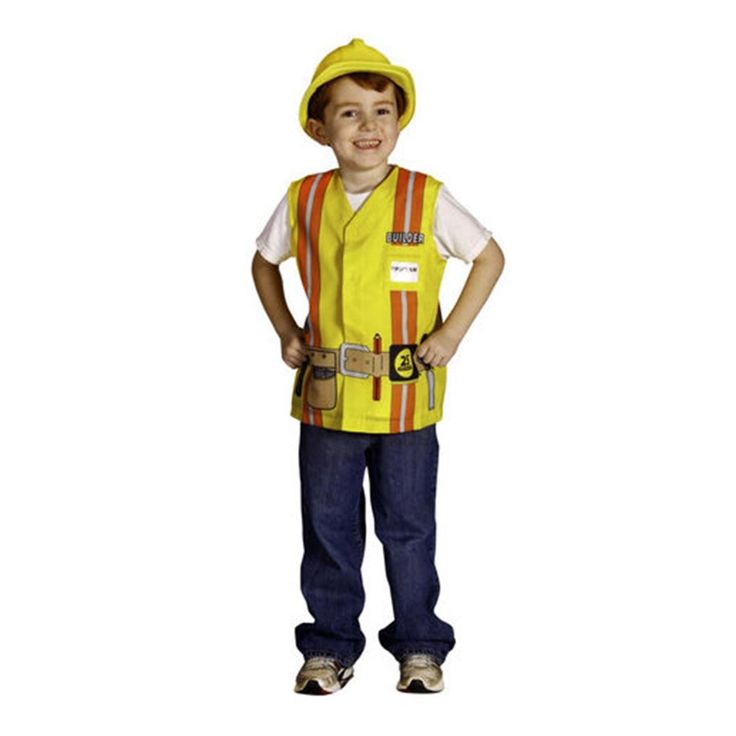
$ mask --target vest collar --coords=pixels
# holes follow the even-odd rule
[[[377,201],[380,205],[380,200],[390,199],[392,202],[400,167],[393,163],[391,170],[381,182],[374,187],[358,209],[354,211],[345,191],[341,176],[338,168],[334,169],[333,179],[335,183],[337,195],[341,201],[342,208],[345,209],[347,216],[347,225],[364,215],[366,210],[370,210]]]

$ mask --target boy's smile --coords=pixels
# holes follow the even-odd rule
[[[398,114],[393,85],[388,85],[383,92],[363,88],[348,77],[337,79],[330,88],[330,99],[324,111],[325,123],[310,118],[308,125],[312,134],[320,143],[332,146],[342,174],[367,183],[374,179],[381,180],[390,168],[386,161],[397,143],[399,133]]]

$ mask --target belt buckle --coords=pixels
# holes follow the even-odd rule
[[[346,350],[351,349],[360,350],[370,352],[368,347],[364,345],[347,343],[341,343],[339,350],[339,358],[340,372],[345,375],[360,378],[367,378],[371,375],[366,372],[355,371],[348,369],[346,365],[347,359]]]
[[[414,355],[418,347],[417,343],[411,344],[392,344],[389,348],[389,376],[390,380],[398,382],[404,382],[413,380],[418,378],[419,372],[414,360]]]

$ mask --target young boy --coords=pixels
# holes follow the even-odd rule
[[[441,419],[447,364],[502,272],[504,256],[489,232],[453,199],[438,179],[387,162],[414,110],[416,93],[410,73],[358,38],[328,54],[319,64],[300,106],[300,125],[311,138],[333,149],[339,167],[294,180],[257,241],[252,272],[261,301],[279,336],[283,361],[296,371],[290,414],[301,422],[299,453],[304,554],[301,565],[301,589],[315,623],[302,623],[295,628],[296,643],[305,660],[297,675],[295,692],[321,694],[338,691],[349,680],[366,641],[357,621],[365,603],[361,574],[366,532],[363,481],[367,467],[376,532],[382,543],[395,620],[378,633],[379,642],[400,663],[400,692],[437,692],[443,689],[441,664],[455,644],[453,628],[434,614],[440,585],[435,565],[435,503],[438,451],[435,423]],[[473,265],[457,304],[443,323],[437,296],[447,257],[459,257]],[[309,304],[304,330],[297,325],[286,304],[278,264],[295,255]]]

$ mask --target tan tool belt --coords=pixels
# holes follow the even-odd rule
[[[295,387],[295,395],[301,396],[307,366],[311,375],[306,391],[306,401],[308,406],[314,409],[334,409],[337,399],[336,382],[336,373],[352,377],[374,379],[373,396],[374,400],[380,400],[380,377],[388,377],[390,381],[403,382],[411,381],[418,378],[420,371],[425,371],[428,384],[428,410],[433,410],[435,406],[434,372],[431,365],[426,364],[415,355],[418,344],[395,344],[390,346],[388,351],[377,353],[372,352],[366,345],[343,343],[338,349],[315,347],[307,348],[307,359],[300,368]]]
[[[337,349],[311,347],[307,349],[309,362],[315,368],[323,368],[335,370],[343,375],[360,378],[377,377],[387,377],[393,381],[409,381],[418,377],[420,371],[432,369],[430,365],[425,365],[416,354],[417,344],[395,344],[390,346],[388,351],[373,353],[366,345],[344,343]]]

